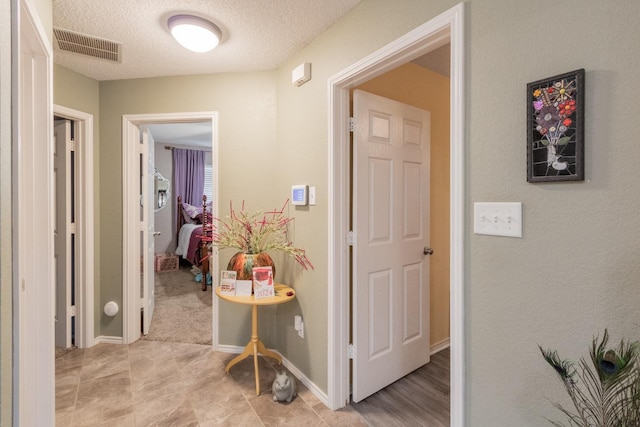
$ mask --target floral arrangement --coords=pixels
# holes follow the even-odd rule
[[[567,168],[567,162],[563,162],[559,161],[560,156],[556,147],[566,145],[570,142],[571,137],[565,135],[574,121],[570,118],[576,110],[576,100],[573,98],[576,91],[576,80],[563,79],[548,87],[538,88],[533,91],[534,100],[533,105],[535,112],[536,130],[542,137],[540,142],[544,145],[548,146],[549,150],[548,162],[555,170],[563,170]]]
[[[230,213],[225,221],[214,217],[214,227],[212,235],[212,244],[218,247],[227,248],[236,248],[243,252],[250,254],[256,254],[268,251],[281,251],[292,257],[306,270],[314,268],[303,249],[293,246],[292,242],[287,239],[287,226],[295,218],[286,216],[284,212],[289,200],[287,199],[281,209],[267,212],[257,211],[249,212],[245,210],[244,201],[240,210],[236,211],[230,201]]]

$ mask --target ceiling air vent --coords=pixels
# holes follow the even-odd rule
[[[53,30],[57,46],[60,50],[79,54],[116,62],[121,62],[122,56],[122,44],[117,42],[112,41],[59,28],[54,28]]]

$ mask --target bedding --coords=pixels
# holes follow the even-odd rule
[[[203,205],[199,207],[188,204],[181,201],[181,197],[177,197],[177,247],[175,253],[195,266],[199,267],[202,271],[202,291],[207,289],[207,284],[204,278],[208,272],[209,262],[201,262],[209,257],[210,247],[212,229],[211,202],[206,203],[206,196],[203,196]],[[203,237],[203,229],[208,230]]]
[[[175,254],[181,256],[191,263],[197,265],[199,260],[196,260],[196,251],[199,249],[200,237],[202,233],[202,224],[190,223],[185,223],[180,229],[178,237],[178,243]]]

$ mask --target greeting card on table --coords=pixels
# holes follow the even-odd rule
[[[253,275],[253,283],[254,295],[256,299],[262,298],[273,297],[275,294],[274,289],[273,272],[271,266],[263,266],[261,267],[255,267],[252,269]]]
[[[237,280],[236,283],[236,291],[235,296],[251,296],[252,292],[252,280]]]
[[[225,295],[236,295],[236,281],[237,271],[231,271],[223,270],[221,271],[220,288],[220,294]]]

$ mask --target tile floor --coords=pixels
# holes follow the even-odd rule
[[[364,419],[350,406],[333,412],[300,383],[298,396],[289,404],[273,402],[270,390],[277,368],[269,364],[270,359],[260,358],[261,395],[256,397],[252,358],[246,359],[232,368],[228,375],[223,368],[236,355],[212,352],[210,346],[140,340],[130,345],[100,344],[88,349],[78,349],[67,353],[56,359],[56,426],[125,426],[302,426],[366,426]]]

